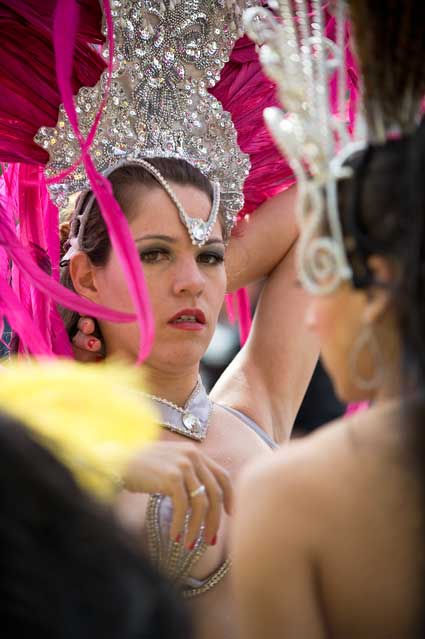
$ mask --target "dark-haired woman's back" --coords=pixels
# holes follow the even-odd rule
[[[423,636],[425,556],[425,533],[420,469],[412,452],[412,438],[405,410],[394,402],[339,421],[279,452],[267,467],[264,463],[243,482],[240,495],[244,508],[238,519],[235,534],[236,591],[244,611],[243,622],[250,625],[245,636],[278,637],[315,639],[321,637],[335,637],[347,639],[404,639]],[[245,498],[249,495],[256,512],[254,518]],[[250,536],[243,533],[244,523],[250,522]],[[256,551],[251,563],[245,560],[255,547]],[[250,607],[255,607],[255,614],[246,614]]]

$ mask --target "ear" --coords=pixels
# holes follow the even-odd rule
[[[75,290],[80,296],[93,301],[97,301],[98,295],[98,291],[96,285],[95,268],[88,257],[84,252],[79,252],[71,258],[69,269],[70,275]]]
[[[368,260],[368,266],[372,272],[374,281],[382,285],[372,286],[368,289],[367,300],[363,314],[363,320],[365,324],[372,324],[379,320],[388,310],[392,303],[392,295],[389,287],[394,283],[396,275],[394,268],[388,260],[380,256],[371,256]]]

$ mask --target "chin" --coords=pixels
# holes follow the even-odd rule
[[[170,344],[168,349],[164,343],[156,350],[155,345],[146,361],[147,364],[152,366],[158,370],[168,371],[172,372],[180,369],[183,370],[199,365],[200,362],[207,348],[204,344],[185,341],[187,343],[174,344]]]
[[[346,404],[353,404],[365,402],[370,401],[370,394],[360,390],[355,386],[347,380],[343,380],[337,381],[333,378],[332,380],[334,391],[338,399],[342,402]]]
[[[333,388],[336,396],[339,401],[345,404],[349,404],[357,401],[350,389],[343,384],[339,385],[333,382]]]

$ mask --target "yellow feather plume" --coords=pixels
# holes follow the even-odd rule
[[[102,364],[80,364],[66,360],[40,362],[11,360],[0,368],[0,409],[22,420],[36,435],[39,441],[48,448],[64,463],[68,466],[83,487],[93,491],[100,497],[109,498],[115,493],[125,467],[132,455],[145,444],[155,439],[158,434],[157,420],[151,408],[140,395],[140,371],[116,365]]]

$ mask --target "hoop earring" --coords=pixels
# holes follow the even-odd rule
[[[349,367],[354,384],[360,389],[366,391],[370,391],[376,389],[382,384],[384,376],[383,359],[376,336],[371,326],[367,325],[363,329],[359,334],[356,339],[349,357]],[[370,352],[375,363],[375,370],[371,377],[366,378],[359,373],[359,359],[362,351],[366,349]]]

